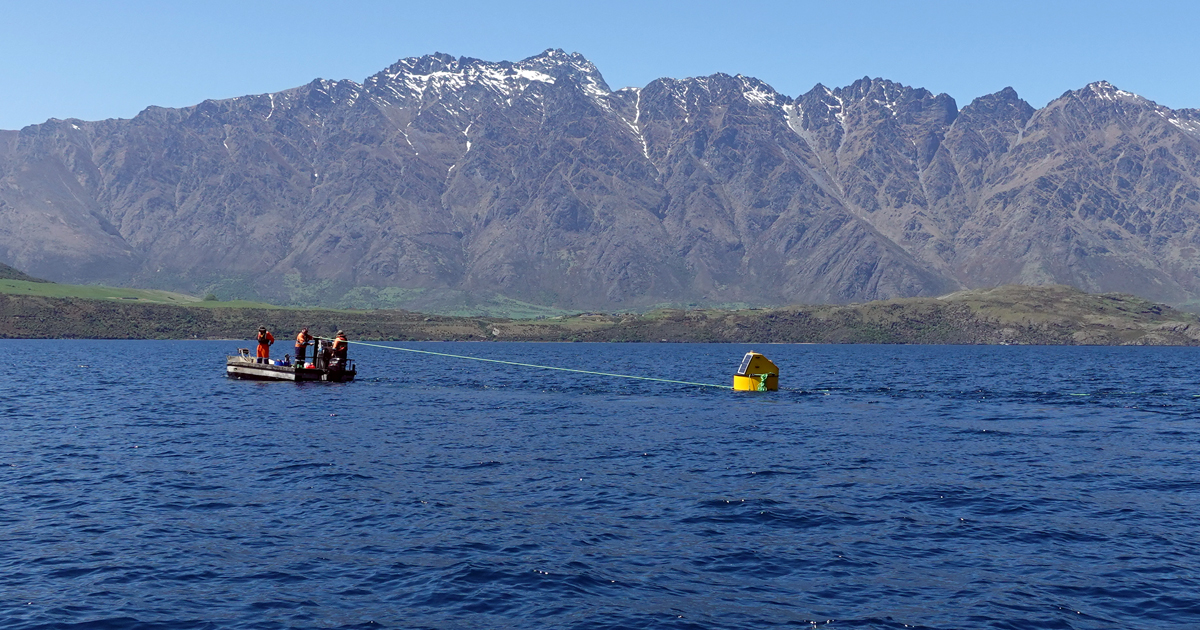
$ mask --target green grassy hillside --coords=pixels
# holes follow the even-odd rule
[[[423,312],[462,317],[483,317],[525,319],[569,315],[574,312],[531,304],[495,295],[480,297],[472,296],[460,291],[430,291],[419,289],[380,289],[359,287],[339,297],[334,295],[333,301],[321,302],[313,295],[308,303],[327,303],[333,305],[335,310],[416,310]],[[139,303],[186,305],[209,308],[288,308],[311,310],[313,306],[305,306],[303,301],[283,306],[249,300],[223,300],[207,299],[171,291],[110,287],[95,285],[75,285],[51,283],[28,276],[13,268],[0,265],[0,294],[8,294],[57,298],[74,298],[98,300],[120,300]]]
[[[91,299],[0,292],[0,338],[109,338],[134,339],[203,338],[248,338],[262,324],[286,338],[305,325],[321,336],[343,328],[352,339],[443,340],[818,343],[1034,344],[1057,345],[1200,345],[1200,317],[1132,296],[1087,294],[1068,287],[1011,287],[966,291],[937,298],[911,298],[852,305],[826,305],[728,311],[663,309],[643,315],[606,315],[588,314],[532,320],[439,316],[396,310],[365,311],[266,307],[210,301],[152,291],[145,299],[123,299],[104,292]]]
[[[183,305],[203,307],[236,307],[271,308],[268,304],[244,301],[221,302],[215,301],[206,301],[201,298],[180,293],[156,290],[108,287],[96,285],[75,285],[51,283],[39,280],[0,279],[0,293],[5,294],[55,298],[76,298],[90,300],[115,300],[139,303]]]

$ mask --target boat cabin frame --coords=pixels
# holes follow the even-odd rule
[[[313,363],[302,365],[291,364],[289,355],[285,355],[285,361],[273,361],[251,355],[249,348],[239,348],[236,355],[227,355],[227,376],[233,378],[255,380],[348,382],[354,380],[356,373],[356,368],[353,360],[333,358],[327,361],[320,357],[315,358]]]

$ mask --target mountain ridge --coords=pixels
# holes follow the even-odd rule
[[[1200,112],[1166,108],[1102,81],[1066,93],[1038,110],[1008,87],[960,108],[952,97],[875,77],[790,98],[751,76],[716,74],[611,90],[596,67],[577,53],[549,50],[517,62],[490,62],[440,53],[403,59],[359,83],[321,79],[281,92],[208,101],[178,109],[149,107],[130,120],[52,120],[0,135],[0,252],[0,259],[52,280],[123,284],[297,303],[336,304],[358,288],[390,288],[502,295],[538,304],[572,308],[629,309],[658,304],[841,302],[924,295],[1012,282],[1071,285],[1090,291],[1123,291],[1177,304],[1200,298],[1197,252],[1200,179]]]

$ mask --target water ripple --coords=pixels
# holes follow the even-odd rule
[[[342,385],[237,382],[223,378],[221,359],[237,342],[2,341],[10,360],[46,368],[5,372],[0,393],[0,625],[6,628],[751,628],[1200,628],[1200,484],[1193,473],[1200,445],[1200,351],[1180,348],[1039,348],[624,344],[426,344],[439,350],[498,359],[724,383],[743,352],[763,349],[782,369],[783,392],[760,394],[457,362],[366,348],[358,355],[362,380]]]

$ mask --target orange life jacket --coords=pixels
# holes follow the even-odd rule
[[[297,335],[296,340],[296,345],[304,345],[308,342],[312,340],[312,336],[307,333],[302,332]]]
[[[259,332],[257,336],[257,340],[260,345],[270,345],[274,343],[274,338],[272,334],[268,331]]]
[[[334,339],[333,344],[333,350],[336,352],[341,351],[346,349],[348,345],[347,339],[343,336],[339,336]]]

